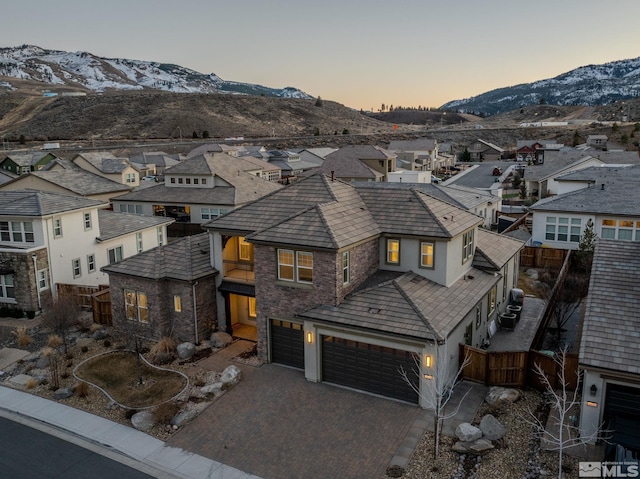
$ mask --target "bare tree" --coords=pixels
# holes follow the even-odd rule
[[[563,453],[566,449],[584,445],[599,437],[604,432],[601,427],[587,436],[580,436],[578,427],[574,424],[573,417],[577,412],[581,403],[579,395],[579,381],[576,381],[575,389],[571,390],[568,374],[575,374],[577,379],[578,371],[567,371],[566,357],[567,353],[567,346],[554,356],[556,366],[559,389],[555,389],[551,381],[539,363],[535,363],[534,370],[542,382],[551,407],[552,415],[555,419],[554,427],[551,432],[540,417],[530,410],[528,416],[523,418],[528,423],[533,426],[540,435],[541,439],[548,445],[548,450],[558,451],[558,479],[562,479]]]
[[[69,342],[69,333],[71,329],[79,320],[80,309],[77,303],[71,298],[67,296],[59,296],[46,304],[43,310],[42,319],[42,325],[61,337],[65,356],[68,352]]]
[[[118,324],[115,328],[115,332],[124,343],[135,352],[136,356],[138,377],[138,384],[143,384],[142,365],[143,342],[145,338],[145,334],[147,331],[144,323],[134,320],[125,319]]]
[[[426,363],[423,369],[422,361],[419,356],[414,357],[415,364],[411,371],[407,371],[401,368],[400,373],[405,382],[418,394],[426,408],[434,412],[434,458],[438,458],[441,429],[443,421],[456,415],[464,399],[470,392],[471,388],[465,392],[462,399],[453,411],[446,412],[446,407],[450,399],[454,387],[463,370],[470,362],[470,356],[466,356],[458,368],[448,355],[448,345],[446,341],[440,345],[436,345],[436,356],[430,365]],[[417,386],[424,379],[422,390]],[[417,376],[418,382],[414,381]]]

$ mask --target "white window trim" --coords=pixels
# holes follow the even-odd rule
[[[61,218],[54,218],[53,221],[53,234],[54,238],[60,238],[63,236],[63,232]],[[56,231],[59,230],[59,232]]]
[[[9,274],[5,275],[0,275],[0,300],[4,303],[16,303],[15,294],[15,278],[13,274]],[[13,296],[9,296],[7,292],[7,287],[12,288],[13,292]],[[11,284],[7,284],[7,278],[11,276]]]
[[[81,265],[80,258],[75,258],[73,259],[72,260],[72,270],[73,278],[78,278],[82,276],[82,270]]]
[[[49,289],[49,280],[48,269],[41,269],[43,270],[38,270],[37,273],[38,287],[39,291],[43,291]],[[44,281],[44,285],[42,285],[43,280]]]
[[[92,222],[91,213],[86,211],[83,215],[84,230],[87,231],[92,229]]]
[[[123,260],[124,258],[124,252],[123,247],[124,246],[120,245],[115,247],[107,249],[107,263],[109,264],[113,264]],[[112,250],[114,253],[114,261],[111,261],[111,254]],[[117,256],[116,251],[120,250],[120,257],[118,260]]]
[[[342,253],[342,261],[343,283],[344,285],[349,284],[351,279],[350,270],[350,251],[347,251]]]
[[[434,269],[435,263],[435,243],[432,241],[421,241],[419,246],[420,250],[419,252],[420,256],[420,267],[426,269]],[[423,254],[423,245],[431,245],[431,254]],[[431,264],[424,264],[424,258],[431,258]]]

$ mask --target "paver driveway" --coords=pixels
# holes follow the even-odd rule
[[[303,372],[268,363],[259,368],[239,365],[243,371],[243,380],[221,397],[170,439],[167,443],[268,479],[311,478],[380,478],[397,450],[415,419],[425,414],[417,407],[324,384],[312,383],[305,380]],[[220,371],[230,363],[220,351],[199,365]]]

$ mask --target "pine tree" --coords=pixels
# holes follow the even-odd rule
[[[320,96],[318,96],[316,100],[315,105],[317,107],[321,107],[323,106],[323,102]]]
[[[210,138],[210,132],[209,134],[208,130],[204,130],[202,133],[202,138],[205,139]]]
[[[194,139],[199,138],[198,133],[194,130],[192,134],[192,138]]]

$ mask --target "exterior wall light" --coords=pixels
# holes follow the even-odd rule
[[[307,343],[312,344],[313,342],[313,332],[309,331],[307,331],[306,335],[306,339]]]
[[[587,401],[586,404],[587,406],[592,407],[598,407],[598,403],[593,401]]]
[[[428,374],[424,374],[424,379],[429,380],[433,379],[433,376]]]
[[[591,396],[596,396],[598,389],[596,385],[597,384],[592,384],[590,388],[590,392]]]
[[[425,367],[430,368],[432,367],[432,356],[430,355],[425,355],[424,360]]]

